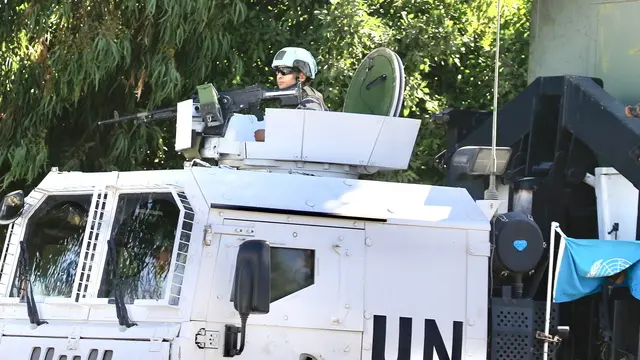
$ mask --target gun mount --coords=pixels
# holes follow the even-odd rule
[[[229,128],[224,137],[184,131],[193,129],[201,121],[199,116],[191,113],[192,106],[191,99],[178,104],[178,116],[175,149],[184,154],[195,154],[195,146],[198,146],[198,159],[215,159],[218,164],[244,170],[298,173],[354,178],[363,173],[371,173],[381,170],[406,169],[420,125],[418,120],[386,116],[314,111],[291,109],[266,109],[265,120],[265,142],[257,142],[252,139],[255,129],[251,126],[257,124],[251,116],[236,115],[231,120]]]
[[[200,159],[215,160],[221,165],[243,170],[295,173],[308,175],[357,178],[359,174],[369,174],[381,170],[391,170],[406,169],[413,150],[420,124],[419,120],[398,117],[403,98],[404,86],[404,73],[400,58],[388,49],[376,49],[365,58],[353,77],[344,106],[350,112],[316,111],[266,108],[264,123],[250,115],[233,115],[222,131],[211,131],[203,124],[202,104],[199,111],[193,100],[186,100],[178,104],[176,130],[175,150],[184,154],[187,160]],[[254,132],[259,129],[265,129],[265,142],[254,141]]]
[[[300,86],[292,90],[266,90],[256,85],[245,88],[219,92],[211,83],[198,86],[196,96],[178,103],[176,107],[132,115],[118,119],[143,118],[138,122],[149,122],[156,118],[176,117],[175,150],[185,156],[188,166],[195,162],[207,165],[216,164],[238,169],[355,178],[362,174],[370,174],[382,170],[401,170],[407,168],[420,125],[420,120],[398,117],[402,105],[404,88],[404,74],[401,59],[390,50],[382,48],[373,51],[365,58],[353,77],[344,106],[345,112],[266,108],[264,116],[257,107],[266,99],[279,99],[282,106],[295,106],[301,102],[303,93]],[[253,133],[261,128],[265,130],[265,142],[256,142]],[[238,113],[245,110],[251,110],[251,115]],[[114,119],[105,122],[119,121]]]

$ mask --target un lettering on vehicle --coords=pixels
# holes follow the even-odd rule
[[[399,324],[397,328],[387,325],[387,316],[383,315],[374,315],[373,320],[373,335],[371,353],[371,360],[406,360],[415,359],[422,355],[422,360],[462,360],[463,324],[461,321],[452,321],[452,333],[442,333],[435,319],[417,319],[406,317],[399,317]],[[413,343],[416,339],[412,336],[417,326],[423,327],[424,333],[422,341],[422,354],[415,354],[416,348]],[[397,349],[387,349],[387,340],[393,338],[397,339]],[[395,354],[397,355],[387,358],[385,354]],[[448,347],[452,351],[447,351]]]

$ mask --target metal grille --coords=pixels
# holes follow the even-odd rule
[[[58,354],[65,351],[56,351],[57,349],[53,347],[47,347],[43,354],[44,347],[36,346],[32,348],[31,353],[30,360],[42,360],[40,359],[48,360],[112,360],[114,354],[113,350],[107,350],[91,349],[86,357],[81,355],[69,356],[62,354]]]
[[[101,231],[109,231],[104,227],[106,203],[108,196],[106,189],[98,189],[95,190],[91,206],[92,211],[89,215],[89,225],[86,230],[85,237],[84,248],[80,258],[82,262],[79,264],[80,270],[79,274],[76,280],[76,292],[74,298],[76,302],[82,298],[86,298],[88,293],[91,273],[95,261],[98,248],[98,243]]]
[[[534,323],[534,330],[544,332],[545,316],[545,302],[535,302]],[[558,322],[558,316],[557,314],[558,308],[557,304],[552,304],[551,308],[550,321],[550,332],[554,332],[557,330]],[[534,359],[542,359],[543,349],[543,341],[538,340],[534,342]],[[556,359],[555,353],[551,348],[551,344],[549,348],[550,353],[548,358],[554,360]]]
[[[493,298],[492,303],[491,360],[537,360],[542,359],[543,341],[534,339],[536,331],[544,331],[545,303],[526,299],[509,299]],[[550,331],[556,330],[557,325],[557,304],[552,304]],[[549,359],[555,359],[555,353],[549,353]]]
[[[0,259],[0,287],[5,290],[9,284],[11,275],[11,267],[9,264],[13,262],[17,253],[18,247],[16,243],[11,243],[11,239],[13,235],[14,223],[11,223],[8,227],[3,250],[2,256]],[[4,291],[1,295],[5,295]],[[9,262],[8,264],[7,259]]]
[[[178,227],[180,232],[178,243],[178,248],[176,253],[175,266],[171,283],[171,287],[169,301],[169,305],[178,305],[181,293],[189,248],[195,214],[186,195],[183,191],[178,191],[177,195],[184,209],[184,214],[181,222]]]

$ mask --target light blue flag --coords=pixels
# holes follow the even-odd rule
[[[572,301],[600,291],[600,285],[613,282],[606,278],[626,270],[625,279],[619,286],[628,286],[633,296],[640,299],[640,266],[637,265],[640,260],[640,241],[630,240],[601,240],[562,238],[559,248],[553,297],[553,301],[557,303]]]

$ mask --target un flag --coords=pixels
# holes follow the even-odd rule
[[[606,240],[576,239],[565,237],[561,237],[557,260],[558,258],[553,296],[553,301],[557,303],[572,301],[599,291],[602,284],[608,283],[613,284],[611,277],[626,271],[623,282],[615,286],[628,286],[632,295],[640,300],[640,268],[637,264],[640,260],[640,242],[633,240]]]

